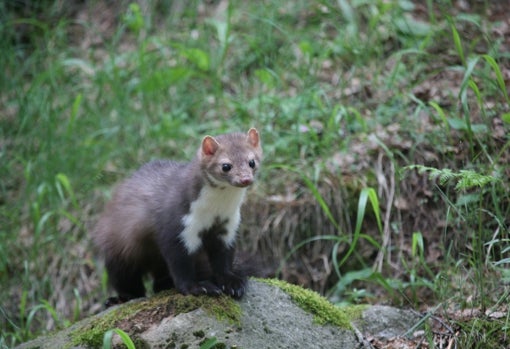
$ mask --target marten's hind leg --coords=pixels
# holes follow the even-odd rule
[[[118,294],[118,297],[112,297],[107,300],[105,304],[107,307],[113,305],[122,303],[135,298],[145,297],[145,289],[143,281],[143,276],[144,272],[141,268],[128,265],[116,259],[106,259],[105,266],[108,272],[109,281]]]
[[[155,294],[161,291],[173,288],[174,284],[167,267],[163,259],[162,259],[152,267],[151,273],[153,278],[153,290]]]

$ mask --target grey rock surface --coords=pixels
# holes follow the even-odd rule
[[[388,306],[371,306],[364,311],[360,320],[355,320],[354,323],[361,331],[379,339],[386,339],[403,336],[417,324],[420,322],[420,316],[416,313],[409,310],[404,310]]]
[[[313,315],[308,313],[294,303],[290,296],[279,288],[259,281],[250,281],[248,291],[239,303],[242,315],[239,323],[235,324],[221,320],[201,308],[175,315],[169,314],[162,319],[154,322],[147,328],[136,334],[129,333],[137,339],[137,348],[199,348],[204,341],[211,340],[226,348],[271,348],[370,348],[369,344],[363,340],[363,335],[371,337],[401,335],[419,321],[419,317],[411,312],[383,306],[367,306],[360,318],[352,319],[352,325],[360,331],[327,324],[323,325],[317,324]],[[70,334],[85,327],[104,316],[104,312],[75,324],[69,328],[50,336],[42,337],[23,344],[17,348],[84,348],[84,346],[72,345],[70,341]]]
[[[314,323],[314,317],[295,305],[287,294],[278,288],[261,283],[252,282],[247,293],[240,302],[242,313],[241,325],[229,325],[219,321],[201,309],[164,319],[161,323],[154,326],[140,336],[150,348],[163,348],[167,346],[179,348],[183,345],[189,345],[189,348],[199,348],[201,342],[206,338],[216,338],[217,342],[224,344],[226,348],[266,348],[270,349],[287,348],[354,348],[358,346],[358,340],[352,331],[348,329],[341,329],[332,325],[320,326]],[[196,336],[197,332],[204,335]]]

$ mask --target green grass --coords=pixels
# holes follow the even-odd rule
[[[171,8],[173,1],[147,2],[147,7],[125,4],[105,8],[99,0],[87,9],[46,0],[24,10],[0,4],[0,67],[0,201],[0,347],[8,347],[93,313],[106,295],[105,278],[88,235],[114,183],[148,160],[159,158],[190,159],[203,135],[257,128],[261,132],[266,160],[252,204],[261,208],[263,222],[247,215],[243,232],[244,247],[281,259],[283,275],[303,274],[308,285],[340,303],[389,301],[408,306],[433,305],[489,308],[503,304],[508,292],[510,194],[508,190],[510,103],[506,79],[510,59],[504,42],[494,29],[502,26],[485,15],[486,2],[468,12],[454,12],[452,1],[428,1],[416,22],[416,6],[410,1],[264,1],[262,5],[238,0],[224,10],[196,1]],[[268,197],[291,197],[287,205],[264,200]],[[97,18],[111,10],[105,23]],[[302,255],[312,264],[304,268]]]
[[[103,343],[103,348],[106,349],[111,349],[112,347],[113,335],[116,334],[120,337],[125,346],[129,349],[134,349],[136,348],[132,340],[126,332],[120,329],[116,328],[108,331],[105,333]]]

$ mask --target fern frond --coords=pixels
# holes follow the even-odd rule
[[[439,176],[439,181],[441,185],[446,185],[449,181],[458,176],[450,169],[441,169],[443,170],[439,170],[440,175]]]
[[[479,187],[481,188],[491,183],[499,181],[497,177],[490,175],[486,175],[478,173],[472,170],[460,170],[459,172],[455,172],[448,168],[442,169],[420,165],[411,165],[404,168],[405,169],[412,170],[416,169],[419,174],[427,173],[430,180],[438,180],[440,185],[446,185],[450,182],[455,182],[455,190],[459,191],[475,187]]]
[[[498,178],[490,175],[483,175],[471,170],[461,170],[459,173],[459,179],[455,187],[456,190],[460,190],[467,189],[474,187],[483,187],[490,183],[498,181]]]

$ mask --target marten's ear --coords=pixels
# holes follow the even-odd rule
[[[260,140],[258,131],[255,128],[251,128],[248,132],[247,136],[248,142],[248,143],[254,147],[258,147],[259,145]]]
[[[202,142],[202,154],[206,156],[210,156],[214,155],[219,147],[219,143],[211,136],[205,136]]]

